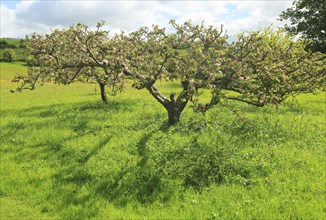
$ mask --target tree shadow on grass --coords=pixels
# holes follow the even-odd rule
[[[3,139],[9,136],[13,136],[20,130],[34,128],[38,129],[52,125],[59,129],[66,128],[71,128],[71,121],[68,120],[77,118],[82,120],[75,120],[78,124],[76,128],[84,128],[88,121],[104,121],[112,114],[118,112],[126,112],[130,110],[135,103],[123,101],[113,101],[108,103],[96,102],[83,102],[72,104],[58,104],[46,106],[41,106],[18,110],[1,110],[1,118],[11,117],[14,116],[14,119],[10,121],[1,127]]]
[[[114,193],[106,193],[107,191],[97,190],[100,188],[95,180],[99,178],[91,169],[89,165],[89,160],[94,157],[100,157],[104,147],[109,145],[110,142],[115,135],[134,128],[134,125],[126,126],[121,130],[115,126],[111,127],[110,122],[114,123],[110,117],[118,112],[123,114],[133,108],[137,103],[128,100],[126,101],[114,101],[107,104],[96,102],[84,102],[66,105],[55,105],[40,107],[35,107],[19,110],[10,110],[2,111],[4,118],[8,117],[7,121],[1,125],[1,140],[7,147],[1,148],[0,152],[6,154],[18,164],[21,164],[21,171],[26,172],[32,172],[34,168],[38,172],[44,170],[51,173],[51,183],[53,187],[49,199],[51,203],[51,197],[56,197],[56,206],[64,209],[70,206],[77,206],[82,208],[78,211],[82,214],[76,213],[76,218],[83,216],[95,216],[97,212],[97,207],[92,207],[92,201],[96,203],[94,193],[102,197],[110,200],[114,199]],[[123,195],[125,193],[118,190],[119,186],[115,184],[125,177],[123,170],[130,171],[121,167],[121,171],[115,179],[108,181],[115,181],[109,186],[116,192],[115,196]],[[140,157],[145,157],[146,150],[141,151],[141,146],[146,146],[146,140],[152,135],[148,132],[148,137],[142,137],[138,144]],[[80,141],[89,137],[94,139],[92,143],[87,146],[73,146]],[[36,178],[33,173],[28,177],[34,180],[35,187],[45,183],[43,179]],[[148,123],[143,120],[137,125],[137,129],[141,130],[147,127]],[[88,207],[94,212],[83,208]],[[157,114],[152,119],[156,120]],[[46,206],[44,210],[50,210]]]
[[[101,150],[110,142],[112,136],[107,136],[99,141],[99,143],[92,148],[89,152],[85,151],[79,152],[79,155],[72,156],[69,152],[68,156],[69,160],[61,160],[60,170],[59,168],[51,177],[51,182],[54,187],[53,192],[59,199],[61,201],[58,205],[60,210],[65,210],[67,207],[72,206],[76,207],[79,210],[73,213],[69,212],[66,214],[72,218],[80,219],[78,218],[92,217],[96,216],[97,212],[99,211],[98,207],[93,205],[96,203],[96,198],[94,195],[92,188],[92,183],[95,175],[91,173],[87,163],[88,163],[89,159],[96,155],[100,154]]]
[[[91,206],[88,202],[93,198],[90,191],[81,193],[81,188],[89,187],[89,183],[92,182],[92,176],[89,172],[88,162],[92,157],[97,156],[110,141],[114,134],[111,128],[112,121],[111,116],[117,112],[122,113],[129,111],[135,103],[122,101],[113,101],[108,103],[92,102],[84,102],[66,105],[54,105],[17,110],[6,110],[1,112],[1,117],[8,120],[1,124],[1,154],[5,154],[18,164],[21,164],[21,171],[28,174],[29,181],[36,190],[38,186],[45,183],[43,179],[37,178],[38,174],[43,171],[48,172],[54,172],[51,174],[52,194],[50,201],[53,197],[62,202],[55,204],[64,210],[68,206],[76,206],[80,207]],[[82,139],[86,139],[93,136],[93,142],[84,142],[89,146],[79,146]],[[84,211],[83,215],[76,214],[75,218],[91,215]],[[51,209],[44,206],[43,211]],[[94,208],[92,216],[96,215],[96,211]]]
[[[167,202],[181,191],[191,188],[199,192],[212,184],[234,183],[247,186],[253,183],[251,179],[254,172],[256,172],[257,167],[250,162],[242,160],[241,155],[234,154],[233,150],[224,145],[223,140],[219,142],[218,138],[206,141],[197,139],[201,133],[211,129],[208,125],[199,129],[192,123],[185,123],[181,126],[168,127],[165,122],[161,125],[157,124],[149,129],[140,136],[135,144],[135,154],[137,158],[137,164],[126,166],[121,168],[113,178],[109,179],[104,179],[95,183],[96,194],[110,199],[113,203],[119,207],[124,207],[131,201],[137,201],[142,204],[150,204],[156,201],[163,202]],[[173,133],[183,134],[188,136],[189,140],[174,138]],[[232,160],[240,161],[236,164]]]
[[[50,176],[52,187],[51,196],[56,197],[56,206],[63,210],[70,206],[78,207],[74,218],[94,217],[98,211],[96,204],[96,197],[112,202],[118,206],[124,206],[133,200],[144,204],[153,202],[157,200],[166,201],[172,198],[174,191],[181,188],[169,175],[174,174],[190,188],[197,184],[199,188],[210,183],[206,181],[210,176],[209,171],[213,168],[217,168],[216,173],[220,172],[218,165],[225,165],[225,161],[220,161],[219,154],[223,156],[224,152],[220,152],[220,150],[203,146],[195,140],[184,143],[167,150],[159,149],[170,141],[160,137],[167,138],[171,129],[166,123],[166,118],[162,124],[162,114],[157,113],[140,115],[133,119],[136,122],[119,127],[115,125],[110,128],[110,124],[114,122],[111,116],[117,114],[125,114],[137,103],[129,100],[110,102],[106,104],[95,102],[85,102],[67,105],[57,105],[38,107],[15,111],[5,111],[5,117],[16,116],[20,119],[3,125],[1,134],[3,142],[11,147],[1,149],[1,152],[13,153],[12,157],[18,163],[24,164],[39,160],[44,160],[48,162],[46,169],[52,170]],[[117,154],[111,152],[120,151],[119,147],[112,149],[109,156],[114,158],[104,158],[102,163],[96,165],[108,165],[108,168],[103,168],[102,173],[92,170],[101,168],[91,163],[100,158],[105,146],[114,147],[113,139],[120,135],[124,137],[124,132],[136,130],[140,133],[139,138],[135,138],[135,142],[128,143],[128,150]],[[201,124],[188,123],[186,131],[188,135],[195,132],[204,132],[206,128]],[[82,140],[92,138],[96,140],[86,146],[78,146],[78,141]],[[192,181],[203,171],[207,172],[200,177],[204,182]],[[180,165],[181,169],[174,172],[173,162]],[[184,125],[179,128],[171,128],[177,132],[182,133]],[[190,180],[187,176],[187,171],[193,172]],[[33,133],[33,139],[23,136]],[[206,164],[207,169],[203,170],[201,164]],[[124,157],[125,153],[130,160],[131,164]],[[183,160],[184,164],[178,162],[179,158]],[[38,135],[39,130],[46,133]],[[241,172],[236,170],[235,175]],[[130,153],[129,148],[134,150]],[[206,155],[217,155],[208,157]],[[154,146],[157,142],[159,146]]]
[[[128,111],[133,105],[137,103],[137,100],[134,101],[130,100],[118,100],[120,101],[113,100],[109,101],[105,103],[101,101],[87,101],[75,103],[61,104],[57,104],[41,106],[37,106],[23,109],[9,109],[0,111],[3,118],[11,115],[15,115],[21,117],[28,117],[28,116],[32,117],[39,116],[43,118],[51,117],[56,116],[60,113],[69,111],[73,110],[88,111],[98,110],[103,111],[113,111],[111,112],[120,111]]]
[[[152,156],[152,152],[148,145],[149,140],[155,135],[160,132],[167,132],[170,127],[166,122],[160,123],[152,124],[150,129],[144,132],[135,144],[136,151],[135,156],[137,159],[137,163],[123,167],[116,174],[113,179],[104,179],[96,183],[95,184],[95,190],[96,194],[104,198],[109,198],[117,207],[123,207],[132,201],[137,201],[144,204],[154,202],[166,188],[164,188],[162,181],[161,183],[163,173],[157,171],[153,176],[151,172],[153,167],[150,166]]]
[[[81,186],[92,179],[92,175],[89,174],[85,168],[86,164],[90,158],[100,153],[100,152],[105,146],[105,145],[109,143],[112,137],[113,136],[108,136],[103,139],[95,146],[88,152],[86,151],[81,151],[79,155],[77,157],[73,157],[70,161],[62,162],[62,167],[65,167],[51,177],[54,181],[60,185],[67,183],[72,183]]]
[[[75,185],[79,188],[71,193],[72,192],[67,192],[63,199],[62,207],[72,204],[89,208],[86,210],[80,210],[81,216],[90,215],[89,210],[94,210],[90,217],[94,217],[98,211],[98,207],[87,207],[92,203],[96,203],[95,198],[100,197],[105,200],[107,200],[120,207],[122,207],[126,205],[134,199],[142,203],[154,202],[154,198],[153,194],[158,191],[160,178],[157,177],[146,180],[142,175],[148,165],[148,157],[150,152],[147,147],[147,141],[158,131],[167,131],[168,127],[164,122],[158,129],[154,129],[144,133],[136,144],[137,157],[139,158],[138,162],[134,165],[121,166],[115,176],[110,174],[111,170],[107,170],[111,177],[112,178],[100,178],[86,166],[89,159],[99,153],[103,147],[107,145],[113,137],[111,135],[100,140],[98,144],[91,150],[87,153],[86,151],[82,151],[81,154],[72,161],[63,163],[64,168],[51,177],[54,184],[64,187],[70,185]],[[86,193],[81,193],[79,189],[85,187],[89,189]],[[116,161],[120,160],[120,158],[114,158]],[[134,181],[129,182],[131,177]],[[143,126],[147,126],[146,122]]]

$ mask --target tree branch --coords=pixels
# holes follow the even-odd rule
[[[166,106],[169,101],[158,89],[155,85],[149,85],[147,86],[146,87],[146,88],[154,98],[164,106]]]
[[[79,67],[75,74],[74,75],[71,79],[72,80],[68,80],[70,81],[66,84],[70,84],[79,74],[83,67]]]
[[[264,105],[264,103],[261,103],[248,100],[243,99],[236,97],[229,97],[225,96],[224,98],[232,100],[234,100],[242,102],[249,104],[254,105],[258,107],[263,107]]]

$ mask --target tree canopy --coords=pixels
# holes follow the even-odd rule
[[[325,56],[319,53],[312,54],[304,50],[306,44],[302,41],[297,41],[292,37],[285,34],[282,30],[274,31],[267,29],[262,31],[240,34],[237,41],[228,45],[227,56],[222,65],[222,76],[220,80],[215,80],[214,85],[214,94],[220,97],[244,102],[261,107],[269,103],[278,105],[287,98],[296,94],[313,92],[323,87],[325,80]],[[235,97],[228,94],[223,94],[223,90],[235,92],[242,95]]]
[[[171,34],[166,33],[165,29],[154,26],[152,30],[144,27],[132,33],[126,38],[126,42],[129,42],[127,51],[131,53],[128,60],[129,68],[131,75],[135,82],[133,86],[138,89],[147,89],[152,96],[167,110],[170,124],[174,124],[180,120],[180,116],[189,101],[192,101],[199,88],[208,88],[211,86],[210,82],[220,73],[219,68],[219,59],[223,54],[227,46],[226,36],[222,36],[223,29],[217,29],[212,26],[207,27],[203,24],[199,25],[194,25],[190,22],[186,22],[181,25],[172,20],[171,23],[175,31]],[[167,81],[174,80],[181,83],[182,91],[178,94],[172,93],[167,96],[163,95],[155,84],[159,80],[165,80]]]
[[[30,56],[30,65],[27,77],[20,75],[13,80],[23,82],[18,90],[25,88],[34,89],[36,82],[53,81],[57,83],[69,84],[75,81],[88,82],[95,82],[100,84],[102,101],[106,101],[105,86],[109,86],[117,90],[123,90],[125,79],[133,80],[133,87],[137,89],[145,89],[167,110],[169,125],[179,122],[181,114],[189,102],[193,104],[195,111],[204,112],[218,104],[226,105],[230,100],[243,102],[260,107],[270,103],[277,106],[289,97],[301,93],[314,92],[324,88],[325,82],[325,55],[321,53],[311,53],[305,50],[306,44],[303,40],[295,40],[293,36],[285,34],[282,30],[274,31],[268,28],[261,31],[243,33],[239,34],[237,40],[230,43],[222,27],[218,28],[201,24],[196,26],[190,22],[179,24],[171,20],[173,31],[169,32],[155,25],[151,28],[142,27],[135,31],[127,34],[123,33],[109,37],[108,32],[101,29],[103,22],[98,24],[94,32],[89,27],[80,24],[71,26],[68,30],[54,30],[51,34],[43,36],[34,34],[28,38],[27,50]],[[167,94],[161,92],[156,83],[163,80],[180,83],[180,92]],[[202,91],[212,91],[209,99],[200,97]]]
[[[16,55],[14,50],[10,49],[5,49],[4,53],[3,54],[3,60],[6,62],[12,62],[16,61]]]
[[[285,25],[285,29],[288,33],[296,35],[298,34],[300,35],[309,41],[308,48],[314,51],[319,51],[326,54],[326,31],[325,27],[326,21],[326,2],[323,0],[294,0],[291,8],[289,8],[283,12],[280,16],[280,20],[288,20],[292,23],[289,25]]]
[[[164,29],[154,26],[152,30],[143,27],[131,34],[126,42],[129,42],[129,48],[125,51],[132,51],[128,60],[132,76],[135,81],[134,87],[138,89],[147,89],[152,96],[165,107],[168,113],[170,125],[180,121],[181,113],[189,101],[193,103],[196,111],[204,112],[215,105],[224,103],[228,100],[234,100],[261,107],[269,103],[275,104],[277,106],[288,97],[301,93],[313,92],[321,88],[325,82],[324,56],[320,53],[312,54],[304,50],[306,44],[301,40],[296,41],[290,36],[285,34],[282,30],[274,31],[267,29],[260,31],[239,34],[236,42],[228,42],[222,28],[218,29],[212,26],[207,27],[203,24],[194,26],[190,21],[180,25],[170,21],[175,30],[172,34],[167,34]],[[181,84],[182,90],[179,94],[172,93],[168,96],[163,95],[155,84],[157,80],[175,80]],[[211,97],[209,102],[200,102],[200,95],[202,90],[211,90]]]
[[[105,91],[105,86],[110,86],[114,91],[121,90],[123,86],[123,76],[120,74],[122,70],[119,59],[121,53],[117,50],[119,42],[112,38],[107,37],[109,32],[101,29],[104,23],[100,21],[93,32],[88,26],[81,24],[73,25],[67,30],[54,29],[51,34],[43,36],[35,33],[27,37],[27,49],[29,67],[27,76],[21,75],[17,76],[13,81],[21,81],[22,85],[17,89],[34,89],[37,82],[43,83],[49,81],[54,81],[55,83],[68,84],[78,81],[85,82],[93,82],[98,83],[101,89],[101,99],[107,102],[107,97]]]

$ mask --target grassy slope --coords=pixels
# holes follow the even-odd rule
[[[324,159],[325,133],[325,93],[316,96],[303,95],[298,98],[300,105],[290,102],[286,103],[278,110],[272,107],[260,109],[241,104],[238,108],[247,119],[241,120],[222,107],[217,107],[204,116],[193,113],[190,108],[184,112],[181,124],[171,128],[165,126],[166,115],[162,107],[145,92],[128,88],[125,93],[113,97],[107,105],[99,102],[99,91],[95,91],[94,85],[77,84],[69,86],[64,86],[48,84],[33,91],[12,94],[8,91],[16,87],[10,81],[15,72],[24,72],[26,68],[18,64],[9,64],[1,63],[1,180],[0,197],[2,218],[22,219],[28,216],[32,219],[47,218],[63,218],[67,219],[86,218],[152,218],[181,219],[256,218],[260,219],[283,218],[307,218],[320,219],[325,218],[325,164]],[[166,91],[174,86],[162,84]]]
[[[24,49],[16,48],[18,49],[11,49],[15,52],[16,58],[16,59],[21,60],[26,58],[25,54],[24,53]],[[0,49],[0,59],[3,59],[3,55],[5,51],[5,49]]]
[[[24,49],[21,49],[17,47],[19,47],[20,43],[20,39],[14,39],[0,38],[0,40],[4,40],[8,42],[8,44],[13,45],[15,45],[17,48],[15,49],[11,49],[14,50],[16,57],[16,59],[20,59],[18,60],[25,59],[26,57],[26,55],[24,53]],[[0,49],[0,59],[4,58],[3,57],[3,54],[5,50],[6,49]]]
[[[20,40],[22,39],[14,38],[0,38],[1,42],[3,40],[7,42],[7,43],[11,45],[15,45],[17,48],[20,44]]]

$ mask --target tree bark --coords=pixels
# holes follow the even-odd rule
[[[164,106],[168,113],[168,124],[170,125],[174,125],[180,121],[180,117],[182,112],[186,106],[188,102],[189,98],[188,93],[188,87],[184,85],[184,90],[179,95],[176,99],[175,94],[170,94],[170,99],[166,98],[162,93],[161,94],[157,87],[152,84],[150,84],[146,86],[147,89],[150,93],[158,102]]]
[[[172,105],[167,105],[169,106],[165,106],[166,109],[168,113],[168,123],[169,125],[173,125],[177,124],[180,120],[180,118],[182,110],[180,111],[177,107]]]
[[[101,94],[101,98],[103,102],[107,102],[108,101],[107,96],[105,90],[105,84],[103,83],[99,83]]]

